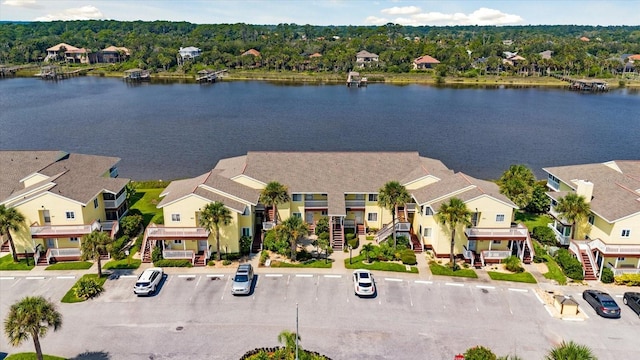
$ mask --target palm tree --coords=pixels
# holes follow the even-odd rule
[[[570,193],[559,199],[555,208],[560,217],[565,219],[571,223],[571,234],[572,238],[576,238],[576,223],[590,214],[590,204],[586,202],[586,198],[584,196],[574,193]]]
[[[82,240],[81,247],[81,260],[93,260],[97,261],[98,267],[98,276],[102,277],[101,262],[101,255],[108,252],[108,249],[113,240],[107,233],[95,230],[89,234],[85,235]]]
[[[451,232],[450,255],[450,266],[455,269],[454,254],[455,236],[456,228],[460,225],[467,226],[471,226],[471,213],[464,202],[460,198],[452,197],[448,203],[443,203],[440,207],[436,216],[437,221],[442,225],[447,226]]]
[[[199,225],[215,233],[216,241],[217,260],[221,261],[220,240],[220,226],[223,225],[225,226],[230,224],[232,220],[230,210],[221,202],[216,201],[208,204],[204,207],[200,213],[199,221]]]
[[[273,221],[277,224],[278,213],[277,210],[277,205],[283,203],[289,202],[290,200],[287,187],[283,185],[276,181],[270,181],[262,191],[259,198],[259,201],[264,204],[273,207],[274,215]]]
[[[383,207],[391,211],[392,215],[393,236],[394,242],[394,249],[397,245],[396,228],[396,212],[398,205],[403,205],[411,200],[411,197],[406,188],[397,181],[390,181],[385,183],[383,187],[379,189],[378,204]]]
[[[370,243],[366,243],[368,244],[364,244],[361,249],[361,253],[364,252],[367,259],[367,262],[370,263],[370,254],[374,249],[374,245]]]
[[[501,177],[497,182],[500,188],[500,192],[506,196],[520,208],[526,207],[531,201],[533,197],[533,193],[535,182],[535,177],[532,171],[524,165],[511,165],[509,169],[503,173]]]
[[[589,347],[582,345],[576,343],[572,341],[566,342],[563,341],[560,345],[550,350],[549,351],[545,358],[547,360],[597,360],[597,357],[593,353]]]
[[[286,238],[289,242],[291,246],[291,260],[296,262],[297,252],[297,246],[299,239],[303,236],[308,236],[309,230],[307,224],[303,222],[301,218],[296,216],[292,216],[287,219],[279,226],[276,229],[278,236],[282,238]]]
[[[4,323],[4,330],[12,346],[19,346],[30,337],[33,339],[38,360],[42,360],[43,356],[40,343],[40,338],[45,336],[51,326],[56,332],[62,325],[62,316],[56,309],[55,305],[41,296],[34,297],[26,297],[11,306],[9,313]]]
[[[287,330],[283,330],[278,336],[278,342],[284,345],[285,345],[285,351],[288,353],[293,353],[295,349],[296,345],[296,337],[299,342],[301,340],[300,336],[294,332],[289,331]]]
[[[9,242],[14,262],[18,262],[17,254],[14,242],[10,231],[18,231],[23,224],[25,220],[24,216],[16,209],[12,207],[8,208],[4,205],[0,205],[0,235],[6,235]]]

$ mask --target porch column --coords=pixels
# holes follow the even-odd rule
[[[492,247],[493,240],[489,240],[489,251],[491,251]]]
[[[184,240],[182,240],[183,246],[183,250],[186,251],[186,241]]]
[[[78,236],[78,248],[80,248],[81,250],[82,237],[81,235],[79,238]]]
[[[615,265],[614,263],[614,268],[618,268],[618,261],[619,257],[616,256]]]
[[[55,238],[55,242],[56,248],[59,248],[58,242],[58,238]]]

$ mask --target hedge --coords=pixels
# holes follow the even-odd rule
[[[580,281],[584,279],[584,275],[582,265],[579,260],[572,255],[568,250],[564,249],[559,249],[556,254],[555,258],[559,265],[563,270],[566,276],[572,279]]]
[[[622,274],[624,275],[615,276],[615,282],[617,285],[636,286],[640,286],[640,274]]]
[[[191,267],[193,266],[190,260],[186,259],[177,259],[173,260],[162,259],[164,260],[159,260],[154,262],[154,266],[159,267]]]

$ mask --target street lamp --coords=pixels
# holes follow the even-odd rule
[[[352,264],[352,253],[353,247],[349,244],[348,243],[349,254],[350,258],[349,256],[349,264]]]
[[[296,334],[295,332],[296,348],[295,359],[298,360],[299,360],[298,349],[298,336],[299,338],[298,331],[298,303],[296,303]]]

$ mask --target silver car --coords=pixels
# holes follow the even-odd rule
[[[234,277],[233,280],[231,291],[233,295],[246,295],[250,293],[253,280],[253,269],[251,264],[241,264],[238,268]]]
[[[353,272],[354,290],[355,294],[359,296],[374,296],[376,291],[375,282],[373,276],[369,270],[360,269]]]

